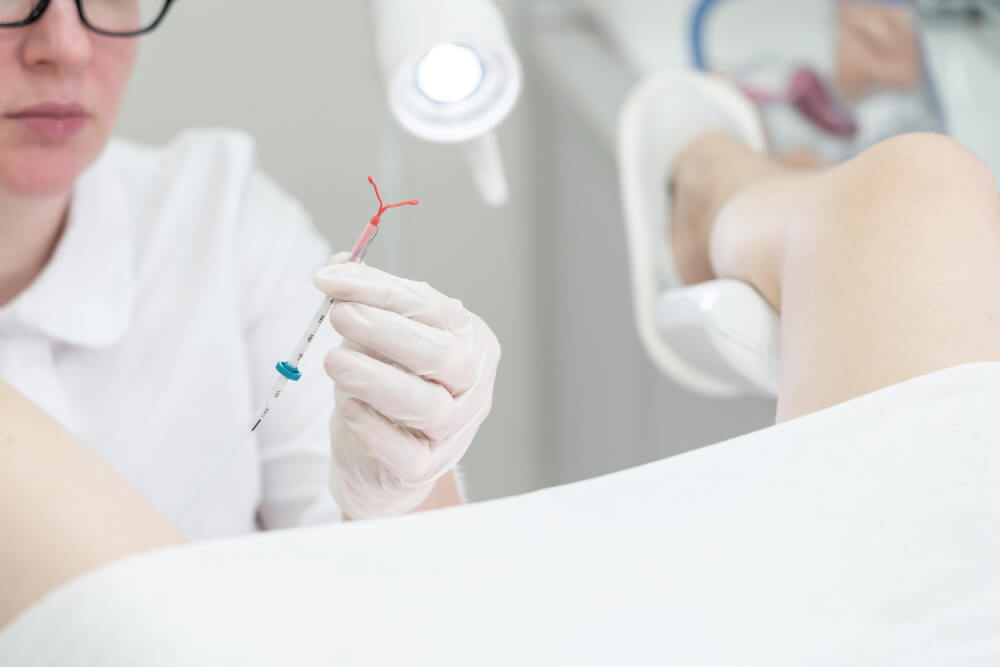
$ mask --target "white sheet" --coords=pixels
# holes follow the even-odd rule
[[[144,665],[592,665],[777,666],[996,666],[1000,658],[1000,364],[975,364],[927,376],[810,416],[668,460],[573,485],[499,501],[395,520],[300,530],[194,545],[133,558],[78,579],[36,605],[0,635],[0,664],[5,666]]]

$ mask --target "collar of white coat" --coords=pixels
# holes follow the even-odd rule
[[[94,347],[107,347],[118,341],[128,328],[133,304],[134,238],[124,188],[103,156],[80,176],[74,189],[67,224],[51,259],[36,280],[9,305],[14,320],[25,329],[71,345]]]

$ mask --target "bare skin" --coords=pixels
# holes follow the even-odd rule
[[[0,489],[0,535],[17,536],[0,548],[0,628],[50,591],[80,575],[101,566],[132,555],[181,544],[185,541],[177,529],[128,483],[87,447],[14,389],[0,379]],[[460,493],[453,474],[442,479],[426,501],[415,512],[455,505]]]
[[[0,30],[0,240],[0,305],[10,302],[34,280],[48,262],[65,225],[72,189],[78,175],[97,158],[111,133],[137,53],[137,40],[98,36],[82,27],[73,2],[52,2],[41,20],[25,28]],[[76,104],[86,119],[81,129],[74,135],[60,140],[37,135],[18,115],[40,103]]]
[[[968,150],[942,135],[916,134],[893,138],[834,168],[800,171],[753,152],[729,137],[714,134],[696,141],[679,160],[675,175],[676,206],[673,233],[681,274],[689,283],[717,276],[750,282],[782,315],[782,365],[778,420],[790,419],[914,377],[967,362],[1000,361],[1000,197],[990,171]]]
[[[10,386],[0,380],[0,510],[0,534],[17,538],[6,540],[0,552],[0,627],[42,595],[80,574],[126,556],[181,543],[183,538],[149,503],[91,451]]]
[[[919,43],[908,9],[869,2],[842,2],[838,4],[839,24],[836,67],[836,81],[841,95],[849,102],[856,102],[877,89],[909,91],[920,85],[923,76]]]
[[[18,221],[5,226],[0,224],[3,242],[0,246],[0,306],[7,304],[32,283],[49,261],[64,228],[68,206],[68,197],[48,197],[43,204],[36,201],[26,202],[10,197],[6,205],[0,204],[0,209],[6,211],[9,219]]]

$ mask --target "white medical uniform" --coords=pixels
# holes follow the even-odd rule
[[[310,278],[329,256],[328,245],[312,226],[304,208],[254,168],[254,143],[239,132],[194,130],[157,150],[114,139],[99,160],[78,179],[66,230],[44,272],[12,302],[0,308],[0,376],[31,399],[95,451],[192,539],[334,520],[340,515],[328,492],[328,423],[333,407],[332,384],[321,368],[323,353],[338,342],[334,330],[325,325],[301,365],[303,380],[293,383],[248,444],[229,454],[247,431],[251,414],[277,376],[274,367],[290,350],[321,299]],[[188,501],[216,469],[209,485],[193,504]]]

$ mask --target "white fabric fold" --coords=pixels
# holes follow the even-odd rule
[[[954,368],[901,384],[803,418],[670,459],[592,480],[514,498],[397,519],[286,531],[177,548],[125,560],[72,582],[30,609],[0,635],[0,664],[22,667],[116,665],[502,665],[869,666],[1000,665],[1000,364],[983,363]]]

